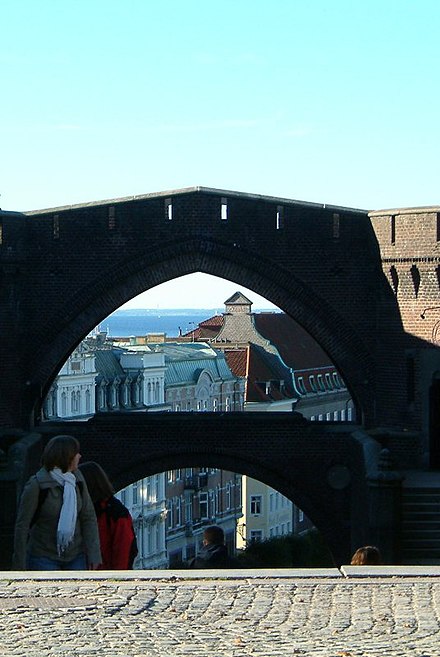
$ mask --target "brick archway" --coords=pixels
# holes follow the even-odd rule
[[[401,462],[418,467],[421,449],[428,453],[426,430],[427,382],[439,363],[439,350],[432,339],[438,312],[439,208],[395,210],[373,213],[347,208],[196,187],[190,189],[32,212],[26,214],[1,212],[0,273],[0,427],[7,432],[25,432],[34,429],[43,396],[68,355],[93,326],[136,294],[184,274],[201,271],[237,282],[273,302],[297,321],[319,342],[338,368],[362,411],[362,427],[374,429],[386,447],[392,446]],[[322,530],[326,525],[329,544],[336,545],[338,538],[329,525],[337,527],[347,549],[347,534],[356,526],[355,495],[326,489],[326,474],[335,457],[356,475],[360,513],[366,509],[365,475],[356,441],[329,426],[304,430],[289,425],[289,429],[273,430],[274,417],[249,418],[249,414],[233,423],[226,417],[216,418],[212,431],[219,432],[218,445],[208,443],[208,450],[217,464],[240,457],[241,444],[228,451],[228,440],[239,441],[246,432],[243,473],[255,469],[263,482],[278,482],[276,487],[302,507]],[[127,438],[111,424],[101,436],[100,455],[109,454],[108,470],[122,479],[121,446]],[[155,456],[155,444],[149,443],[144,460],[171,466],[181,435],[170,428],[175,419],[162,416],[156,419],[168,437],[167,450]],[[206,438],[207,420],[190,417],[180,457],[194,455],[193,442]],[[12,488],[1,518],[9,525],[17,494]],[[88,422],[77,428],[79,433],[87,431],[98,440],[98,423]],[[133,416],[127,425],[128,435],[143,438],[137,429]],[[266,439],[272,436],[278,443],[279,462],[274,462],[273,446]],[[368,521],[365,513],[356,525],[364,530]],[[408,351],[415,365],[407,370]],[[134,464],[127,466],[125,473],[134,473]],[[246,430],[237,423],[249,423]]]
[[[324,536],[337,564],[346,563],[355,547],[368,539],[368,529],[365,521],[368,516],[368,497],[365,479],[365,464],[363,448],[357,437],[357,427],[335,423],[319,426],[291,413],[264,414],[261,418],[259,414],[227,413],[220,422],[215,413],[198,413],[146,414],[118,413],[112,415],[99,415],[86,422],[71,422],[47,423],[39,426],[45,443],[53,434],[70,433],[80,439],[83,460],[94,460],[102,464],[117,490],[144,477],[175,468],[211,466],[250,476],[276,489],[302,509]],[[347,480],[342,486],[334,485],[331,473],[336,468],[343,468],[347,475]]]
[[[193,188],[165,194],[157,194],[11,216],[4,214],[2,252],[5,256],[5,281],[0,302],[4,319],[0,343],[0,354],[8,382],[0,396],[0,422],[5,426],[32,426],[45,391],[70,352],[92,327],[123,303],[140,292],[184,274],[198,271],[220,276],[255,290],[293,317],[319,342],[343,375],[353,397],[357,400],[365,426],[395,424],[402,420],[404,399],[393,383],[404,378],[404,338],[398,305],[381,266],[379,247],[367,212],[351,209],[200,188]],[[388,367],[381,367],[385,357]]]
[[[104,273],[105,282],[100,278],[72,299],[66,299],[57,316],[44,326],[44,333],[53,335],[50,345],[44,344],[44,350],[36,351],[32,368],[34,389],[41,389],[43,398],[62,365],[80,340],[119,306],[150,287],[152,281],[157,285],[183,275],[199,271],[237,282],[237,286],[245,285],[278,306],[295,319],[314,337],[327,352],[343,376],[353,398],[364,415],[370,415],[372,401],[371,388],[361,383],[372,378],[373,358],[356,334],[345,331],[340,335],[335,334],[333,327],[341,325],[344,320],[325,300],[318,297],[310,287],[291,274],[287,274],[275,264],[263,258],[256,258],[244,249],[231,253],[227,245],[207,239],[192,239],[162,248],[160,252],[149,252],[135,262],[121,263],[112,271]],[[39,379],[40,372],[51,372],[47,380]]]

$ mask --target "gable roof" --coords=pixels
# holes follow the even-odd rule
[[[230,298],[225,301],[225,305],[247,305],[251,306],[253,304],[252,303],[244,294],[239,291],[236,291]]]

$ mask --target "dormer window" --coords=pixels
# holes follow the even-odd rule
[[[301,394],[305,394],[307,393],[303,377],[301,376],[302,377],[298,377],[297,383],[298,385],[298,389]]]

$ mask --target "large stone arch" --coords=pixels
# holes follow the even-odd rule
[[[354,400],[365,418],[372,415],[372,391],[375,387],[364,383],[373,380],[373,360],[362,340],[331,305],[302,280],[263,257],[258,258],[244,248],[232,252],[228,244],[210,239],[197,238],[166,245],[159,251],[148,252],[134,261],[119,262],[100,274],[96,279],[70,297],[67,293],[62,306],[44,325],[44,341],[36,351],[29,375],[34,391],[40,390],[43,398],[62,365],[78,343],[99,323],[119,306],[145,290],[183,275],[196,272],[211,274],[251,288],[278,306],[302,325],[320,344],[341,372]],[[335,332],[334,327],[342,324],[346,326],[343,332]],[[36,405],[41,404],[42,398],[34,400]]]

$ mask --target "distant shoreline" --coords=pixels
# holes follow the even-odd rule
[[[103,320],[95,330],[106,332],[109,337],[127,337],[145,335],[152,333],[165,333],[168,338],[178,337],[179,335],[189,333],[197,327],[199,323],[214,316],[224,314],[217,309],[119,309]],[[267,311],[255,311],[258,312],[275,312],[271,309]]]

